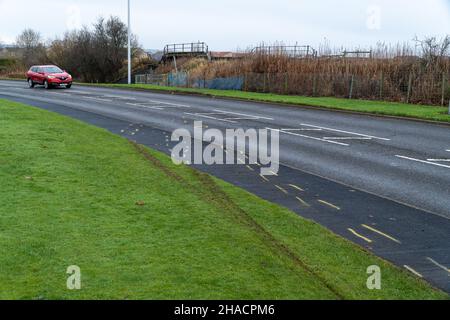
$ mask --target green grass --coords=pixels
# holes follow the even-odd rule
[[[296,96],[249,92],[230,90],[197,89],[189,88],[168,87],[152,85],[135,85],[113,84],[98,84],[101,86],[120,88],[127,88],[145,90],[151,90],[167,92],[184,93],[191,93],[218,97],[233,98],[256,101],[308,106],[327,108],[337,110],[342,110],[380,115],[412,118],[426,120],[445,122],[450,122],[450,118],[447,107],[430,106],[380,101],[356,100],[328,97],[312,97]]]
[[[129,142],[108,132],[59,115],[21,104],[0,100],[0,202],[0,299],[291,299],[448,299],[447,295],[432,288],[424,282],[361,249],[312,222],[300,218],[291,211],[264,201],[240,189],[184,166],[175,166],[167,156]],[[382,291],[369,291],[366,287],[366,268],[371,265],[379,265],[382,270]],[[82,291],[66,290],[66,268],[71,265],[79,265],[82,273]]]

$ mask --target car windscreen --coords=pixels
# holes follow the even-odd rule
[[[56,67],[42,67],[43,72],[48,73],[61,73],[63,72],[60,68]]]

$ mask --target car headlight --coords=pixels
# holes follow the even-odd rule
[[[57,77],[53,76],[48,76],[48,79],[55,79]]]

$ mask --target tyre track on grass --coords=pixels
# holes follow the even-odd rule
[[[346,299],[341,293],[325,279],[302,261],[301,258],[286,245],[277,239],[231,199],[216,183],[212,177],[207,174],[192,169],[192,173],[205,188],[201,190],[181,176],[171,170],[158,159],[152,155],[141,145],[133,141],[129,140],[130,143],[136,150],[139,153],[154,166],[162,170],[166,175],[187,186],[203,200],[205,200],[222,209],[225,209],[232,214],[239,224],[243,224],[248,227],[277,255],[281,254],[299,268],[305,271],[316,279],[339,299]]]

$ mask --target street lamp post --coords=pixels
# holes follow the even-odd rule
[[[131,21],[130,4],[130,0],[128,0],[128,84],[131,84]]]

